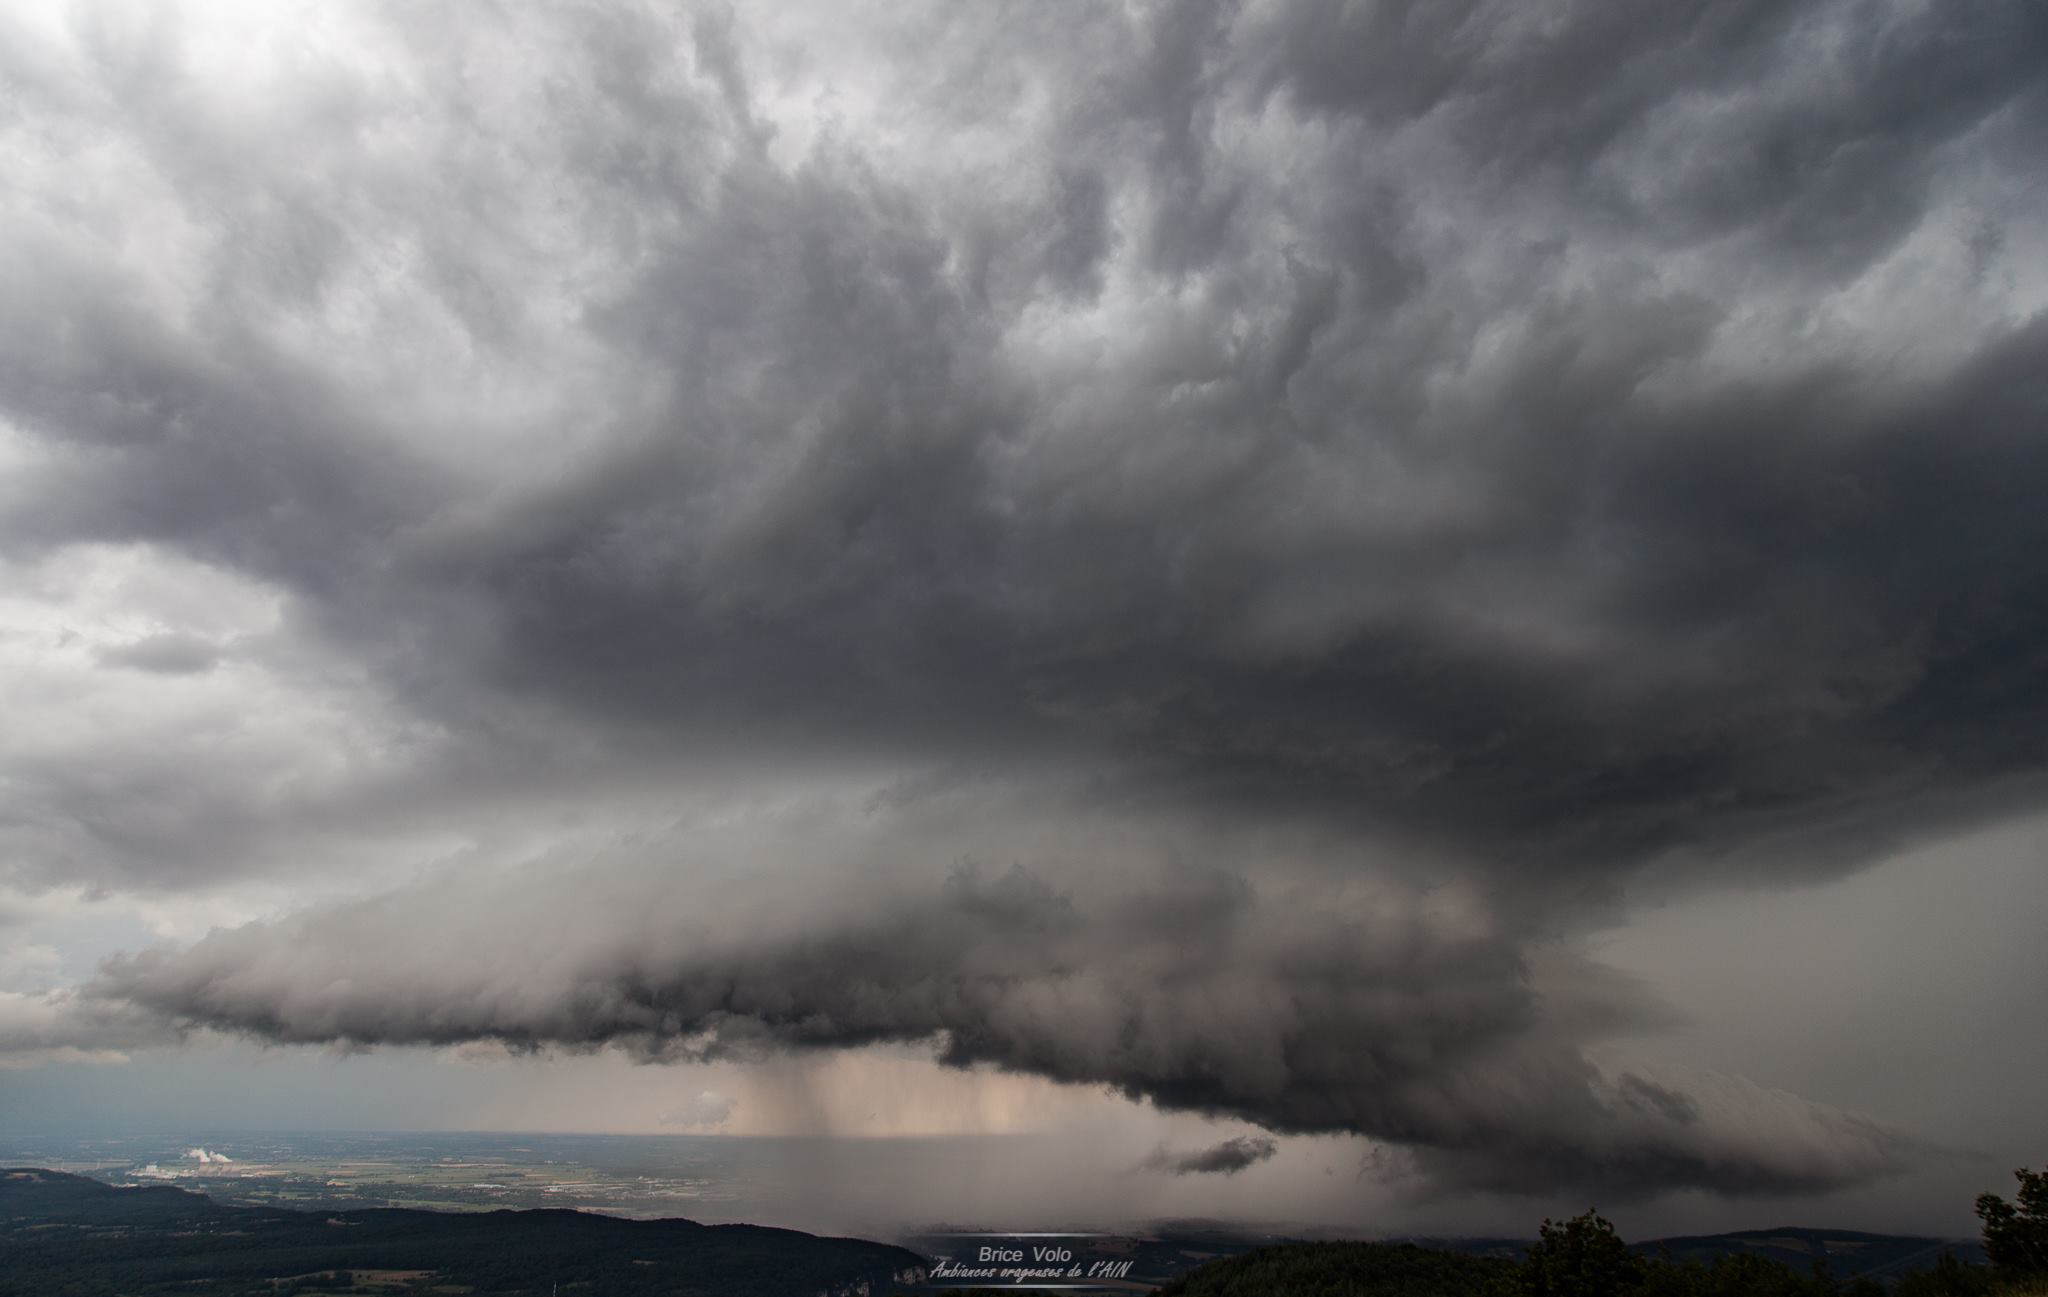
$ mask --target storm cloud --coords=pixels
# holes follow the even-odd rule
[[[1025,1072],[1290,1133],[1355,1132],[1403,1147],[1438,1185],[1819,1192],[1899,1171],[1929,1150],[1904,1132],[1739,1079],[1658,1069],[1645,1037],[1671,1014],[1584,951],[1649,873],[1679,891],[1828,878],[1908,842],[2033,805],[2048,752],[2048,332],[2033,168],[2048,138],[2048,15],[2025,1],[1714,3],[1679,21],[1584,4],[1258,4],[699,8],[507,6],[486,19],[343,6],[296,42],[264,45],[259,20],[76,4],[1,18],[0,551],[20,722],[0,746],[0,879],[25,893],[74,884],[151,895],[266,884],[301,902],[191,943],[116,955],[74,990],[0,1004],[9,1049],[109,1048],[202,1028],[297,1043],[622,1047],[655,1061],[919,1041],[949,1064]]]

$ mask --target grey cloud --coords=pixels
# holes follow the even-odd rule
[[[1782,1095],[1601,1074],[1585,1046],[1643,1006],[1532,996],[1525,974],[1541,942],[1575,940],[1653,863],[1701,884],[1853,868],[1877,832],[1906,837],[2018,805],[2048,759],[2048,534],[2031,485],[2047,478],[2048,333],[2025,272],[2042,230],[2020,193],[2043,125],[2042,20],[2021,0],[1919,12],[1851,1],[1707,6],[1678,24],[1602,7],[1197,5],[1074,12],[1079,43],[1038,5],[986,24],[953,10],[860,27],[843,120],[788,130],[842,49],[769,49],[746,20],[620,5],[473,20],[388,12],[363,21],[400,79],[329,67],[257,117],[219,114],[171,43],[93,46],[70,71],[23,78],[17,150],[98,143],[141,164],[73,204],[90,222],[7,208],[0,407],[26,451],[0,487],[0,546],[14,559],[100,541],[172,550],[274,588],[315,659],[431,738],[364,742],[384,765],[312,797],[226,816],[208,775],[64,748],[31,770],[29,882],[73,876],[79,854],[142,885],[195,885],[276,858],[295,823],[465,822],[512,801],[607,809],[609,795],[728,766],[907,781],[875,804],[909,860],[936,858],[914,805],[963,771],[1047,812],[1239,843],[1243,857],[1107,889],[1081,900],[1031,874],[939,886],[809,848],[788,863],[803,876],[865,872],[878,900],[789,929],[742,898],[731,915],[524,966],[499,960],[490,926],[430,938],[471,958],[428,968],[390,906],[332,910],[111,963],[98,988],[107,1001],[282,1040],[632,1045],[650,1054],[939,1039],[944,1058],[1026,1070],[1284,1130],[1356,1130],[1421,1148],[1440,1181],[1819,1186],[1863,1180],[1910,1156],[1902,1137]],[[1375,947],[1334,908],[1271,899],[1261,834],[1349,841],[1301,886],[1338,897],[1369,854],[1481,887],[1518,923],[1469,941],[1423,926]],[[177,236],[148,267],[112,254],[147,220]],[[111,804],[100,769],[135,770],[148,814]],[[1224,964],[1176,945],[1165,912],[1228,945]],[[137,865],[170,824],[175,868]],[[640,913],[565,894],[609,924]]]
[[[0,1067],[22,1067],[44,1062],[121,1061],[127,1051],[176,1043],[182,1035],[161,1016],[127,1005],[89,999],[67,991],[40,993],[0,991]]]
[[[100,651],[99,658],[106,665],[169,675],[199,674],[210,670],[221,660],[218,645],[199,637],[165,632]]]
[[[1200,1174],[1234,1174],[1273,1157],[1279,1148],[1276,1140],[1261,1136],[1238,1136],[1202,1149],[1175,1154],[1163,1147],[1145,1161],[1145,1168],[1177,1175]]]
[[[9,398],[35,426],[110,449],[23,476],[10,524],[20,543],[142,535],[279,580],[411,699],[468,726],[500,693],[558,700],[608,726],[943,763],[973,749],[1060,751],[1161,790],[1357,817],[1476,851],[1610,865],[1676,846],[1724,846],[1782,818],[1839,814],[2037,765],[2034,727],[1984,728],[2020,699],[1974,656],[2037,641],[2032,507],[2014,489],[2039,471],[2030,439],[2009,435],[2039,404],[2040,328],[1990,325],[1979,353],[1948,373],[1904,381],[1829,355],[1780,373],[1705,377],[1736,303],[1643,281],[1655,212],[1577,233],[1539,200],[1508,201],[1546,236],[1618,267],[1597,296],[1566,289],[1538,256],[1499,285],[1464,277],[1417,227],[1475,218],[1455,192],[1387,198],[1361,274],[1357,191],[1400,194],[1401,172],[1360,177],[1333,146],[1300,192],[1277,191],[1217,137],[1272,65],[1306,88],[1310,53],[1383,44],[1316,31],[1323,18],[1189,6],[1101,34],[1144,52],[1152,72],[1105,100],[1086,68],[1075,112],[1044,129],[1086,140],[1090,163],[1045,166],[1057,235],[1035,254],[1052,284],[1093,277],[1106,248],[1103,156],[1137,148],[1148,168],[1116,182],[1209,251],[1167,256],[1212,274],[1202,313],[1147,309],[1110,357],[1057,373],[1017,340],[1020,308],[966,294],[949,270],[960,200],[892,179],[837,142],[784,169],[762,152],[731,32],[716,22],[677,32],[628,10],[571,24],[537,156],[588,188],[572,212],[614,261],[582,306],[589,333],[654,399],[547,483],[490,508],[406,451],[384,417],[237,326],[214,358],[57,262],[35,281],[80,319],[68,355],[13,345]],[[1358,20],[1460,59],[1457,75],[1351,69],[1358,85],[1494,106],[1505,123],[1565,85],[1608,86],[1683,112],[1661,69],[1682,53],[1731,85],[1798,59],[1822,24],[1737,8],[1680,31],[1587,12],[1541,36],[1480,5],[1435,31],[1390,5]],[[339,150],[294,182],[323,206],[360,208],[315,266],[330,281],[395,237],[434,249],[430,297],[512,365],[541,359],[450,297],[449,278],[512,290],[510,259],[536,252],[516,183],[467,156],[479,128],[431,100],[454,169],[429,186],[451,203],[372,206],[371,158]],[[1904,80],[1930,101],[1872,162],[1901,175],[1993,111],[2031,112],[2033,83],[2006,59],[2028,20],[1983,4],[1953,41],[1902,18],[1839,77],[1861,104]],[[1216,186],[1259,195],[1230,244],[1200,233]],[[1962,62],[1953,75],[1877,77],[1878,57]],[[1558,111],[1610,155],[1598,105],[1560,97]],[[237,310],[286,301],[287,285],[238,279]],[[1830,115],[1789,105],[1785,113],[1891,131],[1874,106]],[[218,158],[181,143],[189,185],[217,185]],[[1927,215],[1918,190],[1880,205],[1903,230]],[[462,240],[441,207],[476,215],[509,205]],[[1301,89],[1319,114],[1370,105]],[[117,399],[84,405],[83,373]],[[1452,135],[1455,160],[1493,135]],[[1248,241],[1277,224],[1284,250]],[[1457,169],[1408,179],[1465,185]]]
[[[1297,10],[1274,5],[1245,21],[1243,48],[1254,85],[1340,123],[1357,114],[1385,129],[1440,125],[1472,156],[1528,187],[1559,183],[1582,187],[1584,214],[1677,241],[1747,232],[1775,267],[1853,271],[1903,237],[1928,202],[1929,163],[1941,148],[2009,115],[2038,121],[2042,109],[2039,67],[2048,27],[2024,4],[1970,3],[1938,11],[1884,0],[1829,5],[1713,4],[1677,18],[1582,5],[1539,18],[1521,7],[1497,3],[1419,4],[1390,1]],[[1651,159],[1641,152],[1658,141],[1684,144]]]

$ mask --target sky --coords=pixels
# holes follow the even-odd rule
[[[1406,1228],[1499,1229],[1596,1202],[1643,1229],[1813,1223],[1971,1233],[1970,1198],[2048,1155],[2039,1102],[2048,907],[2048,313],[2048,11],[2030,0],[1753,0],[1686,7],[1447,2],[322,5],[23,0],[0,15],[0,1128],[96,1130],[126,1124],[1044,1137],[1065,1151],[1012,1180],[1077,1201]]]

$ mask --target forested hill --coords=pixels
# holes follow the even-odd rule
[[[174,1187],[121,1188],[51,1170],[0,1169],[0,1297],[152,1297],[159,1294],[285,1297],[306,1293],[457,1294],[607,1294],[757,1294],[774,1297],[887,1290],[920,1278],[925,1261],[913,1252],[884,1244],[747,1225],[705,1225],[685,1220],[635,1221],[572,1211],[545,1210],[450,1213],[396,1209],[324,1212],[228,1207]]]
[[[1957,1240],[1795,1227],[1781,1227],[1701,1236],[1673,1237],[1635,1246],[1638,1252],[1706,1263],[1721,1257],[1752,1255],[1804,1270],[1821,1260],[1835,1276],[1892,1273],[1931,1268],[1936,1257],[1946,1251],[1965,1264],[1980,1265],[1986,1261],[1983,1245],[1973,1240]]]
[[[1178,1278],[1158,1291],[1158,1297],[1364,1297],[1472,1297],[1495,1288],[1512,1272],[1514,1263],[1503,1258],[1427,1249],[1411,1244],[1312,1242],[1276,1246],[1210,1262]]]
[[[2048,1289],[2004,1285],[1989,1266],[1968,1263],[1964,1254],[1982,1250],[1946,1241],[1809,1229],[1782,1229],[1669,1240],[1629,1248],[1617,1238],[1586,1240],[1540,1267],[1529,1259],[1530,1247],[1511,1257],[1496,1243],[1481,1251],[1406,1243],[1346,1242],[1287,1243],[1208,1262],[1158,1289],[1157,1297],[1518,1297],[1531,1293],[1630,1294],[1634,1297],[2048,1297]],[[1946,1272],[1937,1263],[1945,1251],[1954,1259]]]

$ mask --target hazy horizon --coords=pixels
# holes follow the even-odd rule
[[[1380,1206],[1372,1215],[1339,1209],[1336,1196],[1305,1191],[1304,1181],[1321,1170],[1357,1175],[1357,1167],[1340,1165],[1342,1147],[1325,1147],[1315,1167],[1297,1166],[1248,1193],[1226,1194],[1211,1176],[1189,1186],[1209,1192],[1164,1199],[1133,1198],[1142,1158],[1086,1187],[1047,1190],[1046,1168],[1070,1162],[1083,1146],[1075,1139],[1039,1134],[951,1136],[834,1136],[510,1131],[208,1129],[189,1127],[88,1138],[59,1132],[23,1139],[0,1127],[0,1165],[35,1165],[96,1175],[113,1183],[171,1184],[234,1202],[249,1188],[306,1163],[339,1156],[357,1167],[351,1184],[378,1186],[377,1158],[408,1166],[452,1158],[502,1159],[516,1167],[561,1166],[620,1180],[566,1197],[517,1196],[487,1205],[503,1207],[570,1206],[637,1217],[676,1216],[712,1223],[749,1223],[894,1241],[941,1229],[1138,1231],[1200,1225],[1290,1237],[1532,1239],[1542,1217],[1527,1217],[1528,1201]],[[1886,1225],[1843,1219],[1827,1208],[1812,1218],[1775,1215],[1762,1203],[1701,1215],[1698,1204],[1676,1210],[1590,1202],[1578,1207],[1608,1214],[1631,1241],[1781,1227],[1976,1239],[1977,1231],[1968,1210],[1946,1216],[1965,1223],[1946,1230],[1902,1216]],[[684,1174],[701,1188],[678,1198],[657,1187]],[[196,1145],[223,1161],[195,1162]]]

